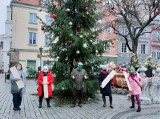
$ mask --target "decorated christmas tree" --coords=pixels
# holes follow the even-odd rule
[[[102,58],[101,56],[104,51],[104,50],[108,45],[107,41],[96,42],[97,37],[102,29],[97,30],[95,27],[97,25],[97,21],[101,19],[101,14],[98,14],[96,8],[96,4],[95,0],[48,0],[50,1],[44,3],[44,7],[46,7],[48,13],[51,17],[51,24],[49,25],[45,24],[42,20],[42,26],[45,33],[48,33],[50,37],[49,50],[50,57],[55,59],[55,61],[53,67],[53,73],[55,76],[55,85],[57,90],[61,90],[66,91],[70,90],[72,87],[72,80],[70,74],[73,69],[76,68],[77,62],[82,62],[84,65],[84,67],[88,74],[88,78],[86,81],[86,91],[90,91],[95,92],[98,88],[98,83],[99,65],[105,62],[102,62]]]

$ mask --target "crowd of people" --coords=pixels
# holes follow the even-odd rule
[[[39,73],[37,81],[38,85],[38,90],[37,88],[39,99],[39,108],[42,108],[42,103],[44,96],[44,92],[47,93],[46,101],[48,107],[51,107],[50,103],[50,99],[52,95],[52,85],[54,82],[54,77],[49,69],[47,65],[45,65],[41,71]],[[77,68],[73,69],[73,70],[71,73],[71,77],[73,81],[73,99],[72,103],[71,108],[74,108],[76,106],[77,98],[78,96],[78,106],[81,107],[82,107],[82,95],[84,87],[84,80],[88,78],[88,75],[86,71],[83,67],[83,63],[79,62],[77,65]],[[21,107],[22,97],[25,92],[26,84],[26,77],[22,69],[22,66],[19,62],[16,66],[17,69],[20,76],[20,78],[14,78],[13,74],[11,73],[10,79],[11,81],[11,92],[13,96],[13,110],[18,111],[16,110],[21,110],[20,105]],[[130,108],[135,108],[135,99],[136,99],[138,107],[137,112],[140,112],[141,110],[141,104],[139,95],[141,94],[142,80],[139,74],[138,74],[133,66],[129,66],[127,72],[129,73],[128,80],[130,83],[131,89],[133,89],[129,91],[129,93],[131,96],[131,102],[132,104]],[[112,70],[116,70],[117,69],[116,65],[112,62],[102,69],[99,75],[99,83],[100,91],[102,95],[103,105],[103,107],[106,107],[106,96],[110,97],[109,98],[110,108],[113,109],[113,100],[111,87],[112,85],[112,80],[109,81],[103,89],[101,86],[102,83],[110,73]],[[17,80],[22,80],[23,84],[24,82],[24,87],[20,89],[18,87],[16,83]],[[47,86],[47,90],[43,89],[45,88],[44,85],[46,85]],[[44,81],[44,77],[46,77],[47,81]]]

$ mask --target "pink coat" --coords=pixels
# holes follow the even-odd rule
[[[135,80],[134,80],[129,76],[129,81],[132,89],[132,91],[129,91],[129,94],[131,94],[131,95],[138,95],[138,94],[141,94],[141,87],[140,86],[142,86],[142,79],[141,76],[138,74],[135,76]],[[136,81],[138,81],[136,82]],[[138,82],[138,84],[137,83]],[[140,84],[138,85],[138,84]],[[139,86],[139,85],[141,85]],[[136,80],[136,81],[135,80]]]

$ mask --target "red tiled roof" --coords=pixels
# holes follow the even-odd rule
[[[38,6],[42,4],[41,3],[40,0],[15,0],[19,3],[25,4]]]

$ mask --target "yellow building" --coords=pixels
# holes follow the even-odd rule
[[[11,4],[12,16],[12,33],[11,50],[12,56],[10,60],[11,64],[16,63],[14,62],[19,61],[22,65],[25,72],[27,72],[27,68],[32,68],[36,70],[38,70],[39,65],[40,66],[42,67],[45,63],[49,61],[52,60],[46,57],[42,57],[42,60],[39,56],[38,58],[38,54],[40,54],[40,52],[39,48],[43,47],[42,56],[47,54],[43,52],[45,52],[48,48],[48,38],[47,36],[42,29],[42,25],[38,19],[37,20],[37,16],[41,18],[42,18],[42,20],[48,24],[52,23],[51,22],[51,19],[49,15],[46,13],[44,9],[40,9],[41,4],[39,1],[39,0],[29,0],[12,0]]]

